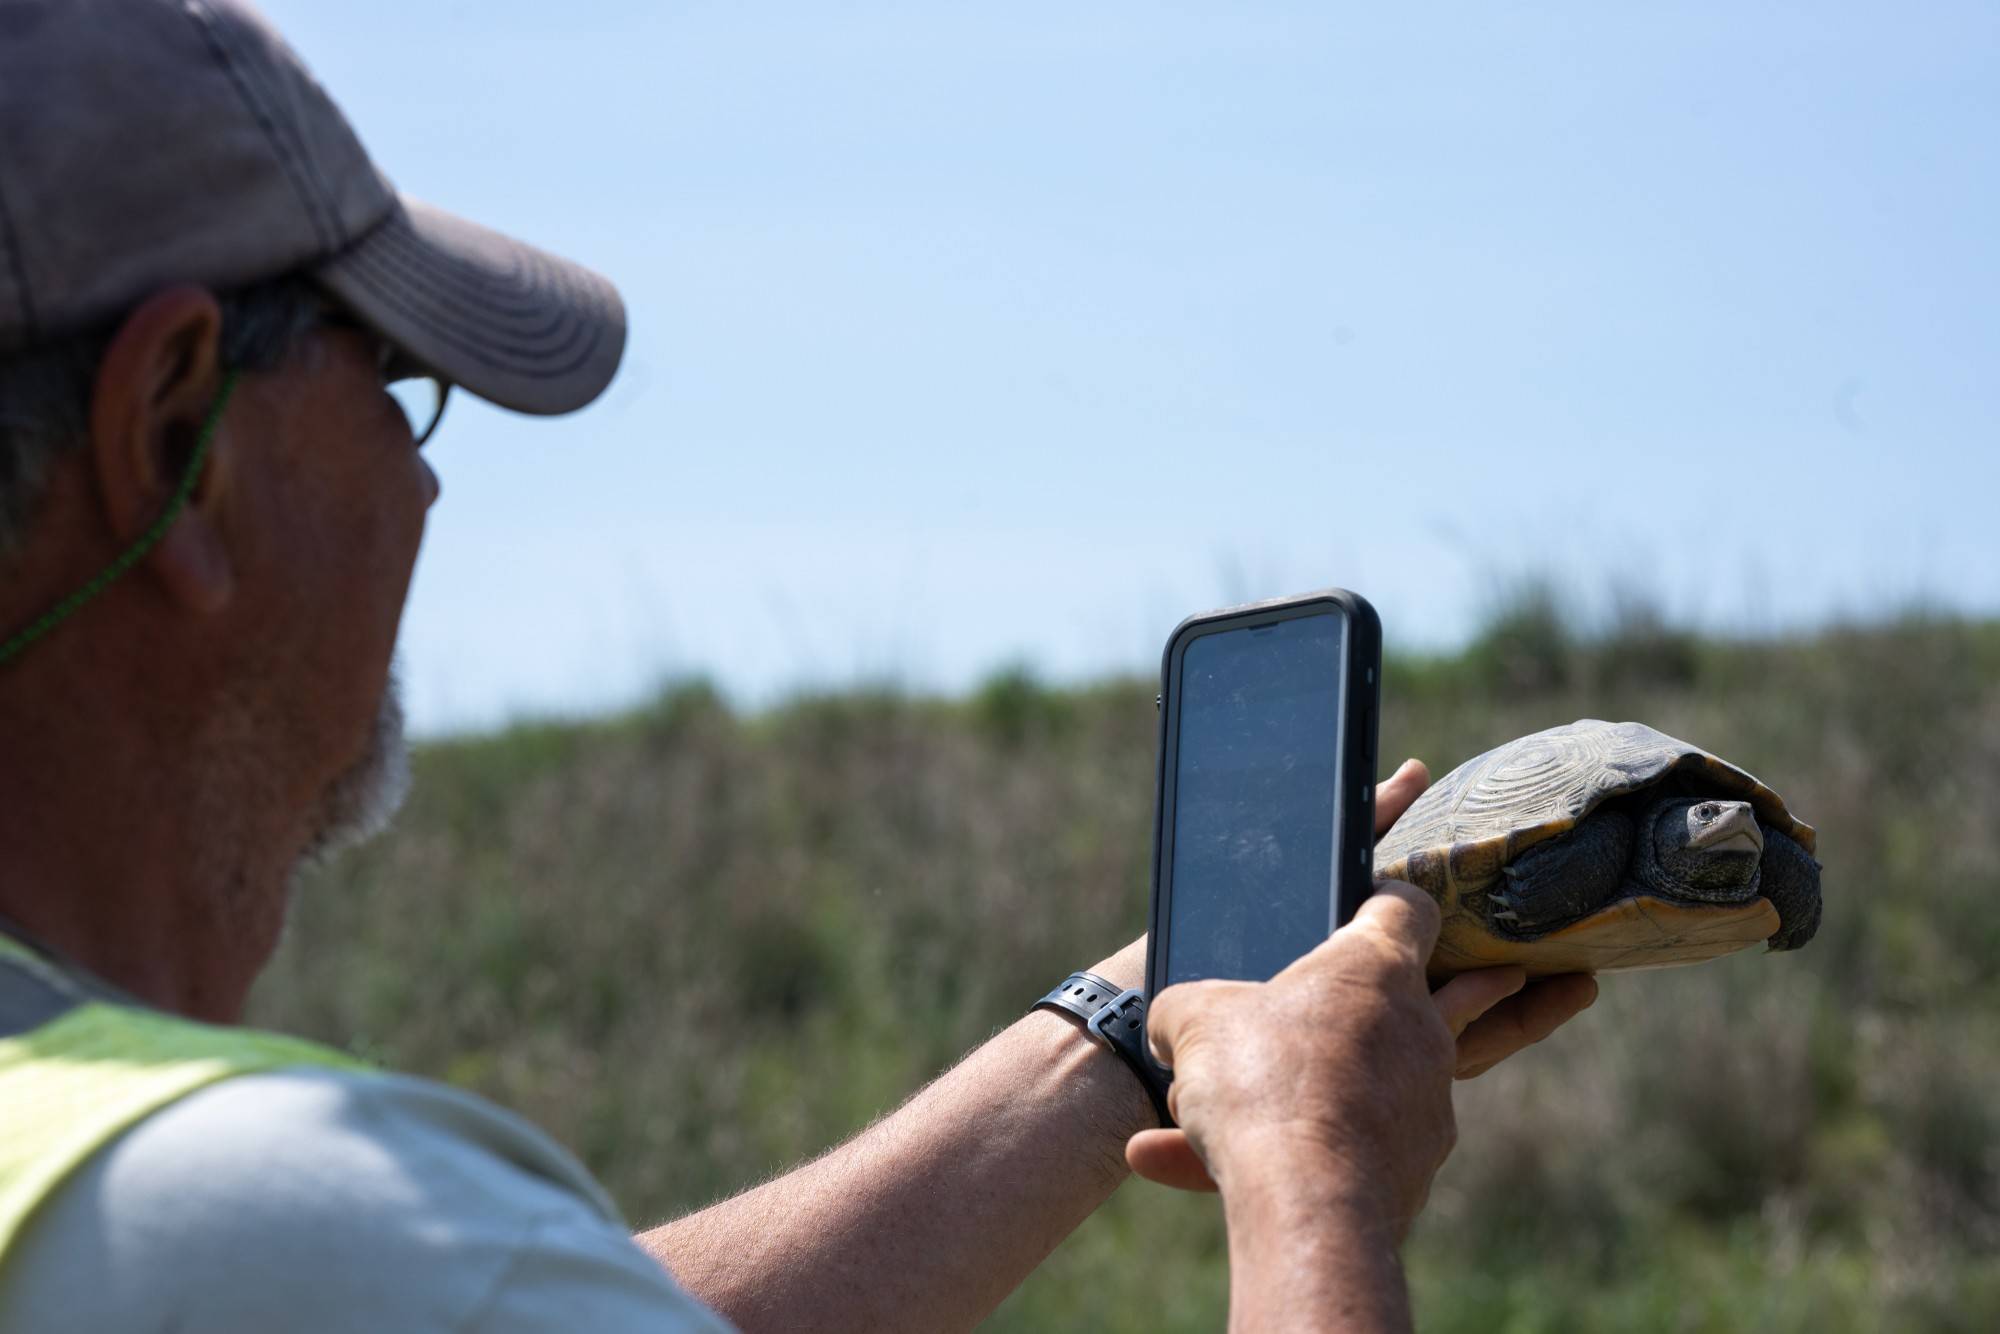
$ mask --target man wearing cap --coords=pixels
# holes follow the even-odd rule
[[[1134,1168],[1166,1184],[1223,1190],[1240,1327],[1394,1326],[1408,1319],[1395,1249],[1451,1141],[1450,1083],[1545,1035],[1595,994],[1587,979],[1523,985],[1517,971],[1469,975],[1432,997],[1422,977],[1437,913],[1416,890],[1387,885],[1351,927],[1269,985],[1207,983],[1163,993],[1150,1020],[1155,1046],[1176,1072],[1169,1129],[1139,1079],[1058,1006],[1029,1013],[890,1116],[812,1165],[634,1239],[586,1171],[531,1126],[455,1089],[366,1068],[333,1050],[233,1026],[279,935],[296,869],[382,826],[405,782],[390,653],[436,480],[417,448],[435,427],[449,385],[525,413],[560,414],[588,404],[613,377],[625,337],[620,299],[597,274],[397,194],[371,164],[338,111],[262,18],[236,0],[0,0],[0,1334],[37,1330],[473,1330],[948,1329],[976,1323]],[[1094,966],[1110,990],[1138,983],[1142,941]],[[1378,805],[1392,820],[1425,782],[1414,764],[1383,785]]]

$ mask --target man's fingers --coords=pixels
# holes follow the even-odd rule
[[[1438,908],[1428,894],[1412,885],[1397,881],[1378,881],[1370,897],[1364,900],[1351,922],[1341,930],[1377,934],[1408,950],[1419,965],[1428,960],[1437,940],[1441,920]]]
[[[1595,978],[1580,973],[1539,979],[1503,1000],[1468,1025],[1458,1038],[1457,1077],[1470,1079],[1526,1047],[1546,1038],[1564,1023],[1594,1003],[1599,991]]]
[[[1426,789],[1430,782],[1430,775],[1422,761],[1413,758],[1405,760],[1392,776],[1377,785],[1375,796],[1375,837],[1379,840]]]
[[[1459,1037],[1471,1023],[1490,1011],[1496,1004],[1522,990],[1527,980],[1525,970],[1518,966],[1504,966],[1462,973],[1450,979],[1433,994],[1433,1001],[1454,1038]]]
[[[1174,1042],[1181,1014],[1181,1002],[1186,989],[1183,984],[1166,987],[1148,1001],[1145,1019],[1145,1033],[1150,1051],[1155,1061],[1171,1070],[1173,1063]]]
[[[1176,1129],[1152,1129],[1136,1133],[1126,1144],[1127,1163],[1138,1176],[1180,1190],[1214,1192],[1218,1187],[1184,1131]]]
[[[1164,989],[1147,1002],[1146,1032],[1153,1055],[1162,1065],[1172,1069],[1175,1047],[1188,1016],[1214,1004],[1217,996],[1254,984],[1220,980],[1203,980],[1176,984]]]

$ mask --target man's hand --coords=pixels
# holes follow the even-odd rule
[[[1207,1165],[1209,1179],[1227,1192],[1323,1173],[1327,1190],[1391,1228],[1398,1238],[1419,1209],[1455,1138],[1450,1091],[1455,1042],[1426,985],[1424,966],[1437,936],[1439,914],[1429,896],[1411,886],[1386,881],[1364,904],[1351,923],[1267,983],[1208,981],[1167,987],[1148,1008],[1148,1033],[1158,1058],[1176,1072],[1168,1101],[1181,1130],[1143,1132],[1128,1143],[1128,1160],[1141,1175],[1154,1176],[1167,1140],[1177,1136]]]
[[[1538,1042],[1596,1000],[1596,979],[1580,974],[1539,979],[1527,986],[1525,972],[1516,966],[1462,973],[1445,984],[1430,999],[1455,1044],[1452,1072],[1461,1079],[1474,1077],[1528,1045]],[[1218,1188],[1196,1147],[1183,1131],[1143,1131],[1127,1143],[1127,1161],[1137,1174],[1176,1188],[1213,1191]],[[1411,758],[1377,788],[1375,837],[1384,835],[1429,785],[1429,774],[1422,762]],[[1157,1005],[1149,1016],[1149,1032],[1158,1030]],[[1431,944],[1426,942],[1423,955],[1427,960]],[[1434,942],[1437,927],[1431,926],[1430,939]]]

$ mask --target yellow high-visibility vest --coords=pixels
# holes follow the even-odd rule
[[[305,1066],[368,1070],[373,1068],[334,1049],[298,1039],[254,1030],[214,1026],[92,996],[76,979],[4,935],[0,935],[0,1264],[23,1231],[35,1209],[98,1150],[150,1114],[205,1086],[241,1074]]]

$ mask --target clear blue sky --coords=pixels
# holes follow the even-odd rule
[[[408,191],[598,266],[620,283],[633,313],[627,365],[603,403],[573,418],[535,422],[459,401],[432,452],[445,482],[403,632],[410,704],[423,732],[619,705],[667,675],[706,672],[744,701],[861,678],[954,689],[1013,659],[1063,678],[1156,668],[1160,642],[1182,614],[1226,601],[1344,583],[1376,601],[1393,643],[1451,644],[1510,579],[1547,571],[1587,602],[1636,586],[1682,618],[1716,628],[1795,627],[1914,601],[2000,610],[2000,10],[1990,4],[1043,4],[391,3],[268,0],[267,8],[343,104],[383,168]]]

